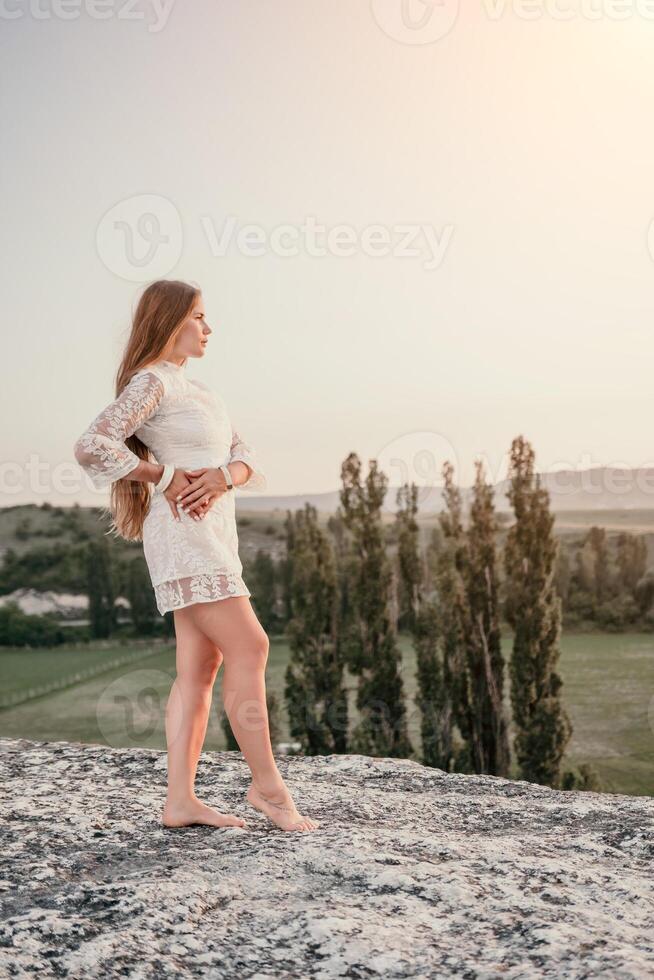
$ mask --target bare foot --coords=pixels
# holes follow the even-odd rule
[[[318,822],[305,817],[299,813],[288,790],[284,789],[269,795],[264,795],[258,790],[253,781],[246,794],[246,798],[253,807],[263,813],[284,831],[309,831],[317,829],[320,825]]]
[[[242,827],[246,825],[244,819],[228,814],[222,814],[199,800],[195,799],[182,804],[173,804],[166,802],[162,816],[162,822],[165,827],[180,827],[198,824],[220,827],[233,826]]]

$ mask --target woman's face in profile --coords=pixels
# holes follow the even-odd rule
[[[208,337],[213,331],[206,321],[203,299],[201,293],[196,300],[192,309],[183,324],[178,335],[173,354],[180,357],[203,357],[208,343]]]

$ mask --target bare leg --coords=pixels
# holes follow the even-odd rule
[[[177,644],[176,660],[177,676],[172,686],[166,709],[166,732],[168,748],[168,794],[162,817],[165,827],[177,827],[200,823],[215,826],[244,826],[246,821],[236,816],[222,814],[200,801],[195,795],[194,786],[198,762],[207,728],[214,681],[222,660],[221,651],[193,626],[191,621],[179,622],[175,613]]]
[[[268,656],[269,640],[254,612],[248,596],[241,596],[205,603],[195,603],[176,612],[176,618],[189,619],[197,629],[221,650],[224,659],[223,696],[225,708],[235,737],[252,773],[252,783],[247,792],[247,798],[251,805],[265,814],[278,826],[285,830],[308,831],[316,829],[320,824],[299,813],[277,767],[270,739],[265,686],[265,668]]]

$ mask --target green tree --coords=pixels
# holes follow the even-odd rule
[[[441,637],[441,657],[444,694],[441,721],[441,749],[443,761],[441,768],[446,770],[471,771],[473,767],[469,743],[470,735],[470,712],[469,691],[465,666],[465,637],[470,627],[466,593],[466,539],[463,525],[461,492],[454,481],[454,466],[447,460],[443,466],[443,498],[445,506],[439,515],[439,526],[443,544],[438,552],[436,566],[439,617]],[[455,748],[454,731],[456,725],[461,743]]]
[[[253,600],[256,606],[257,615],[264,629],[268,632],[276,631],[277,626],[276,603],[276,579],[275,564],[270,554],[260,547],[256,553],[254,561],[249,571],[252,583]]]
[[[365,484],[361,480],[361,463],[356,453],[350,453],[341,467],[342,486],[340,496],[342,518],[352,537],[352,565],[350,569],[354,612],[353,627],[348,637],[347,653],[351,670],[358,676],[357,703],[360,719],[352,737],[351,746],[355,752],[377,756],[406,757],[413,753],[408,734],[403,681],[400,670],[400,652],[389,606],[391,575],[390,563],[386,554],[381,512],[388,484],[387,478],[378,468],[376,459],[371,461]]]
[[[353,542],[353,538],[346,526],[342,511],[338,509],[328,518],[327,527],[335,558],[337,587],[337,614],[339,646],[343,652],[345,663],[349,664],[356,659],[359,642],[359,626],[354,596],[358,572],[358,561]]]
[[[522,435],[513,440],[511,449],[508,496],[514,510],[514,522],[508,532],[504,554],[507,592],[506,615],[514,633],[511,667],[511,696],[516,733],[515,750],[522,777],[529,781],[556,787],[560,785],[562,759],[572,731],[570,722],[561,702],[562,681],[556,669],[560,654],[561,600],[556,594],[554,579],[557,545],[553,532],[554,518],[549,509],[549,494],[534,471],[534,451]]]
[[[635,599],[637,603],[640,617],[645,617],[651,609],[654,601],[654,577],[649,574],[642,578],[636,587],[635,592]]]
[[[145,561],[140,555],[128,562],[126,578],[126,585],[127,597],[130,604],[130,614],[135,631],[142,635],[151,635],[154,630],[154,619],[158,611],[149,573]]]
[[[567,602],[570,594],[572,573],[570,561],[567,551],[562,547],[558,551],[555,575],[555,579],[557,594],[561,597],[563,607]]]
[[[110,636],[116,625],[115,591],[111,555],[107,541],[104,537],[99,540],[89,542],[86,547],[87,594],[89,601],[89,611],[91,635],[95,638],[102,638]]]
[[[453,467],[448,461],[443,468],[445,510],[440,514],[441,528],[447,544],[441,564],[440,590],[443,627],[443,658],[445,679],[452,707],[452,715],[464,744],[452,760],[455,769],[507,776],[510,763],[507,722],[503,703],[504,663],[501,646],[496,547],[497,526],[492,489],[485,481],[481,462],[477,462],[468,529],[464,529],[460,489],[454,484]]]
[[[292,553],[292,542],[290,541],[293,531],[293,515],[291,511],[287,510],[284,528],[286,544],[286,556],[281,559],[278,564],[281,589],[283,629],[285,629],[292,616],[291,584],[292,574],[291,562],[288,557],[289,549]]]
[[[610,560],[606,532],[604,528],[594,526],[588,531],[587,542],[593,557],[593,580],[596,602],[601,604],[610,598],[611,588]]]
[[[45,647],[59,645],[64,643],[71,638],[66,635],[66,630],[53,614],[33,615],[24,613],[13,599],[0,608],[0,646],[16,646]]]
[[[14,534],[17,539],[22,541],[27,540],[32,536],[34,532],[32,520],[28,517],[25,517],[17,522]]]
[[[465,635],[466,665],[471,714],[468,732],[475,772],[503,776],[508,776],[510,761],[507,725],[503,701],[504,677],[504,659],[502,655],[497,571],[496,540],[497,527],[493,499],[493,489],[484,479],[482,462],[477,461],[475,465],[476,473],[467,539],[465,579],[470,626]]]
[[[647,570],[647,546],[644,537],[623,532],[618,535],[616,546],[617,553],[616,558],[620,582],[623,589],[635,597],[638,584],[645,575]]]
[[[419,527],[417,521],[418,504],[418,488],[413,482],[411,485],[405,484],[398,489],[396,500],[395,526],[397,545],[399,623],[401,628],[406,628],[412,633],[415,629],[415,622],[420,603],[425,575],[420,556],[419,539]]]
[[[328,538],[319,527],[316,508],[307,503],[287,524],[287,562],[291,572],[290,580],[291,616],[287,630],[291,652],[291,657],[285,673],[285,695],[291,735],[299,741],[305,754],[314,755],[347,752],[347,694],[343,682],[344,662],[338,639],[337,606],[337,585],[334,555]]]
[[[414,701],[420,712],[422,760],[425,765],[447,769],[450,764],[450,746],[443,741],[444,723],[447,701],[439,650],[439,619],[436,601],[425,594],[425,564],[421,561],[417,517],[417,487],[414,483],[399,488],[397,497],[396,523],[398,547],[397,555],[400,585],[406,610],[404,616],[413,638],[417,669],[417,691]]]
[[[576,768],[567,770],[563,775],[561,781],[561,789],[566,790],[597,792],[604,792],[605,789],[600,776],[596,769],[591,764],[583,763]]]

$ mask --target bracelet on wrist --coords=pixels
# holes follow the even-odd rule
[[[226,483],[226,489],[231,490],[234,488],[234,483],[227,465],[224,464],[219,466],[219,468],[223,473]]]
[[[172,481],[175,471],[175,467],[171,464],[165,464],[164,467],[163,472],[159,480],[154,486],[154,493],[163,493],[168,487]]]

